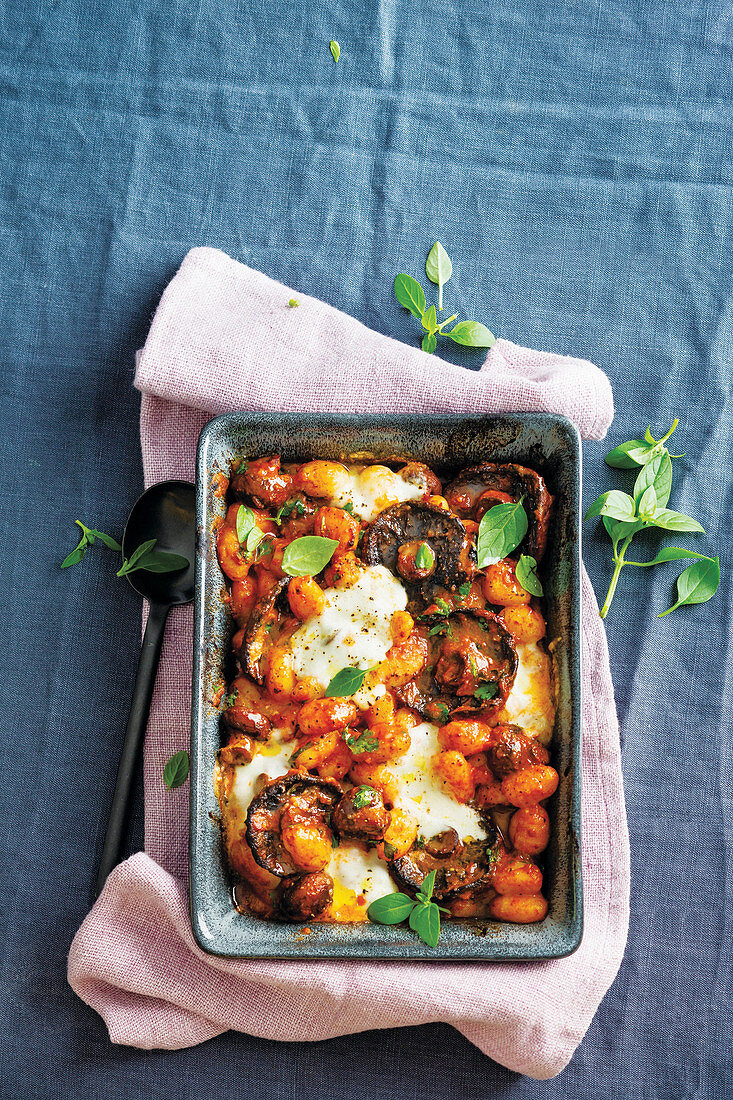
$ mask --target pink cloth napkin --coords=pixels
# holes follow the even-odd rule
[[[187,906],[188,785],[169,793],[163,786],[162,768],[169,756],[189,743],[193,609],[174,610],[169,622],[145,745],[145,850],[118,866],[74,939],[69,956],[68,979],[78,995],[104,1017],[112,1041],[144,1048],[182,1048],[232,1029],[275,1040],[317,1040],[364,1030],[442,1021],[453,1025],[484,1052],[511,1069],[542,1079],[559,1073],[572,1056],[621,963],[628,925],[629,859],[617,724],[605,637],[590,584],[584,576],[583,851],[585,934],[579,950],[567,959],[531,964],[459,964],[225,961],[202,953],[192,939]],[[480,371],[470,372],[375,333],[333,308],[296,291],[300,308],[289,308],[291,290],[209,248],[193,248],[165,292],[138,360],[136,386],[142,391],[141,434],[146,484],[174,476],[193,480],[197,434],[211,416],[230,409],[429,412],[554,411],[572,418],[585,438],[602,438],[614,414],[608,379],[589,362],[523,349],[502,339],[495,344]]]

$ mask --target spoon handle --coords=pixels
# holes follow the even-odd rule
[[[148,719],[169,605],[164,603],[151,603],[139,660],[130,712],[123,742],[104,844],[96,877],[94,897],[98,897],[109,874],[120,861],[126,832],[126,825],[132,785]]]

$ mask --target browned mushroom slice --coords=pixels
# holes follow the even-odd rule
[[[278,581],[269,592],[259,600],[252,612],[238,656],[245,672],[260,684],[264,682],[265,668],[264,657],[283,633],[289,609],[286,594],[290,578],[285,578]]]
[[[391,821],[391,815],[385,808],[381,795],[375,789],[367,787],[357,787],[345,794],[338,804],[332,816],[332,826],[340,836],[373,843],[382,839]]]
[[[515,501],[524,496],[524,505],[529,521],[528,531],[520,547],[521,551],[540,561],[546,548],[553,499],[543,479],[536,471],[517,464],[498,464],[487,462],[464,470],[446,487],[444,494],[452,509],[464,518],[479,519],[485,510],[495,504],[508,499]]]
[[[498,726],[493,730],[492,742],[487,750],[488,763],[495,776],[500,780],[515,772],[535,764],[547,764],[549,760],[549,752],[534,739],[526,735],[520,726],[506,724]]]
[[[404,481],[417,486],[431,495],[440,495],[442,491],[442,485],[440,480],[434,472],[425,464],[414,461],[409,463],[397,472]]]
[[[423,604],[429,601],[437,585],[455,590],[470,581],[475,571],[475,564],[471,556],[471,542],[461,520],[437,506],[426,503],[409,502],[390,507],[381,512],[366,530],[361,542],[360,551],[362,559],[369,565],[382,564],[401,576],[408,584],[419,591]],[[418,547],[426,543],[435,561],[427,570],[418,567],[415,562]]]
[[[320,779],[301,772],[294,771],[268,782],[250,804],[247,815],[246,828],[246,838],[255,860],[259,865],[273,874],[283,876],[297,873],[298,869],[294,865],[283,844],[281,832],[281,818],[285,808],[296,812],[306,821],[328,823],[331,812],[343,793],[343,788],[334,780]]]
[[[389,862],[389,869],[398,884],[413,893],[420,889],[427,875],[432,871],[436,871],[433,897],[437,900],[448,900],[465,892],[473,894],[488,889],[491,885],[491,846],[497,841],[492,829],[490,840],[458,842],[447,854],[434,854],[435,848],[433,841],[438,842],[442,835],[425,843],[424,847],[413,847],[403,856]]]
[[[472,715],[488,716],[502,707],[512,688],[518,667],[516,648],[511,635],[499,619],[492,612],[476,610],[456,612],[444,617],[434,617],[428,635],[430,651],[426,665],[410,682],[394,690],[401,701],[430,720],[444,723],[452,717]],[[428,629],[421,625],[420,632],[424,634]]]
[[[279,454],[242,462],[232,479],[231,488],[236,500],[249,499],[261,508],[278,508],[285,503],[292,491],[292,476],[281,470],[281,460]]]
[[[279,899],[280,912],[288,921],[307,921],[319,915],[333,901],[333,878],[323,871],[289,876],[283,879]]]

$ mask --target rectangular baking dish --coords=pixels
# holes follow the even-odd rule
[[[583,926],[580,845],[581,681],[580,556],[581,456],[577,430],[568,419],[546,413],[494,416],[253,413],[230,413],[212,420],[201,433],[197,459],[197,543],[192,722],[190,836],[190,897],[193,934],[201,949],[221,957],[310,959],[537,960],[567,956],[579,946]],[[227,475],[233,456],[255,456],[280,452],[285,461],[405,458],[425,462],[443,477],[484,460],[520,462],[541,472],[556,500],[548,550],[542,568],[549,639],[555,639],[558,707],[551,760],[561,779],[549,806],[553,835],[544,859],[545,893],[549,901],[549,915],[538,925],[517,925],[485,920],[445,921],[437,948],[428,947],[404,926],[310,923],[308,933],[299,925],[259,919],[236,911],[216,818],[218,810],[211,777],[220,742],[219,709],[211,701],[229,672],[232,621],[220,595],[225,581],[218,565],[212,523],[225,512],[225,502],[215,494],[212,480],[219,471]]]

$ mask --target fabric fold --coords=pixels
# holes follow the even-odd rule
[[[112,1041],[140,1047],[174,1049],[201,1042],[231,1028],[275,1040],[318,1040],[365,1030],[441,1021],[453,1025],[484,1052],[511,1069],[542,1079],[558,1074],[568,1062],[621,964],[628,924],[629,862],[618,733],[605,637],[590,584],[583,575],[584,744],[582,817],[585,930],[582,946],[570,958],[530,964],[232,961],[206,956],[192,940],[186,888],[188,808],[186,789],[166,792],[161,777],[164,760],[188,742],[192,637],[190,609],[180,609],[170,619],[146,740],[145,757],[146,849],[117,868],[74,939],[69,958],[69,981],[78,994],[105,1019]],[[192,477],[198,433],[211,416],[231,409],[340,411],[447,412],[550,411],[571,417],[585,438],[601,438],[613,418],[612,394],[606,376],[591,363],[497,342],[480,371],[467,371],[376,333],[329,306],[295,292],[209,248],[193,248],[163,296],[137,364],[136,386],[142,391],[141,436],[146,484],[168,477]],[[297,310],[287,305],[294,294],[301,301]]]

